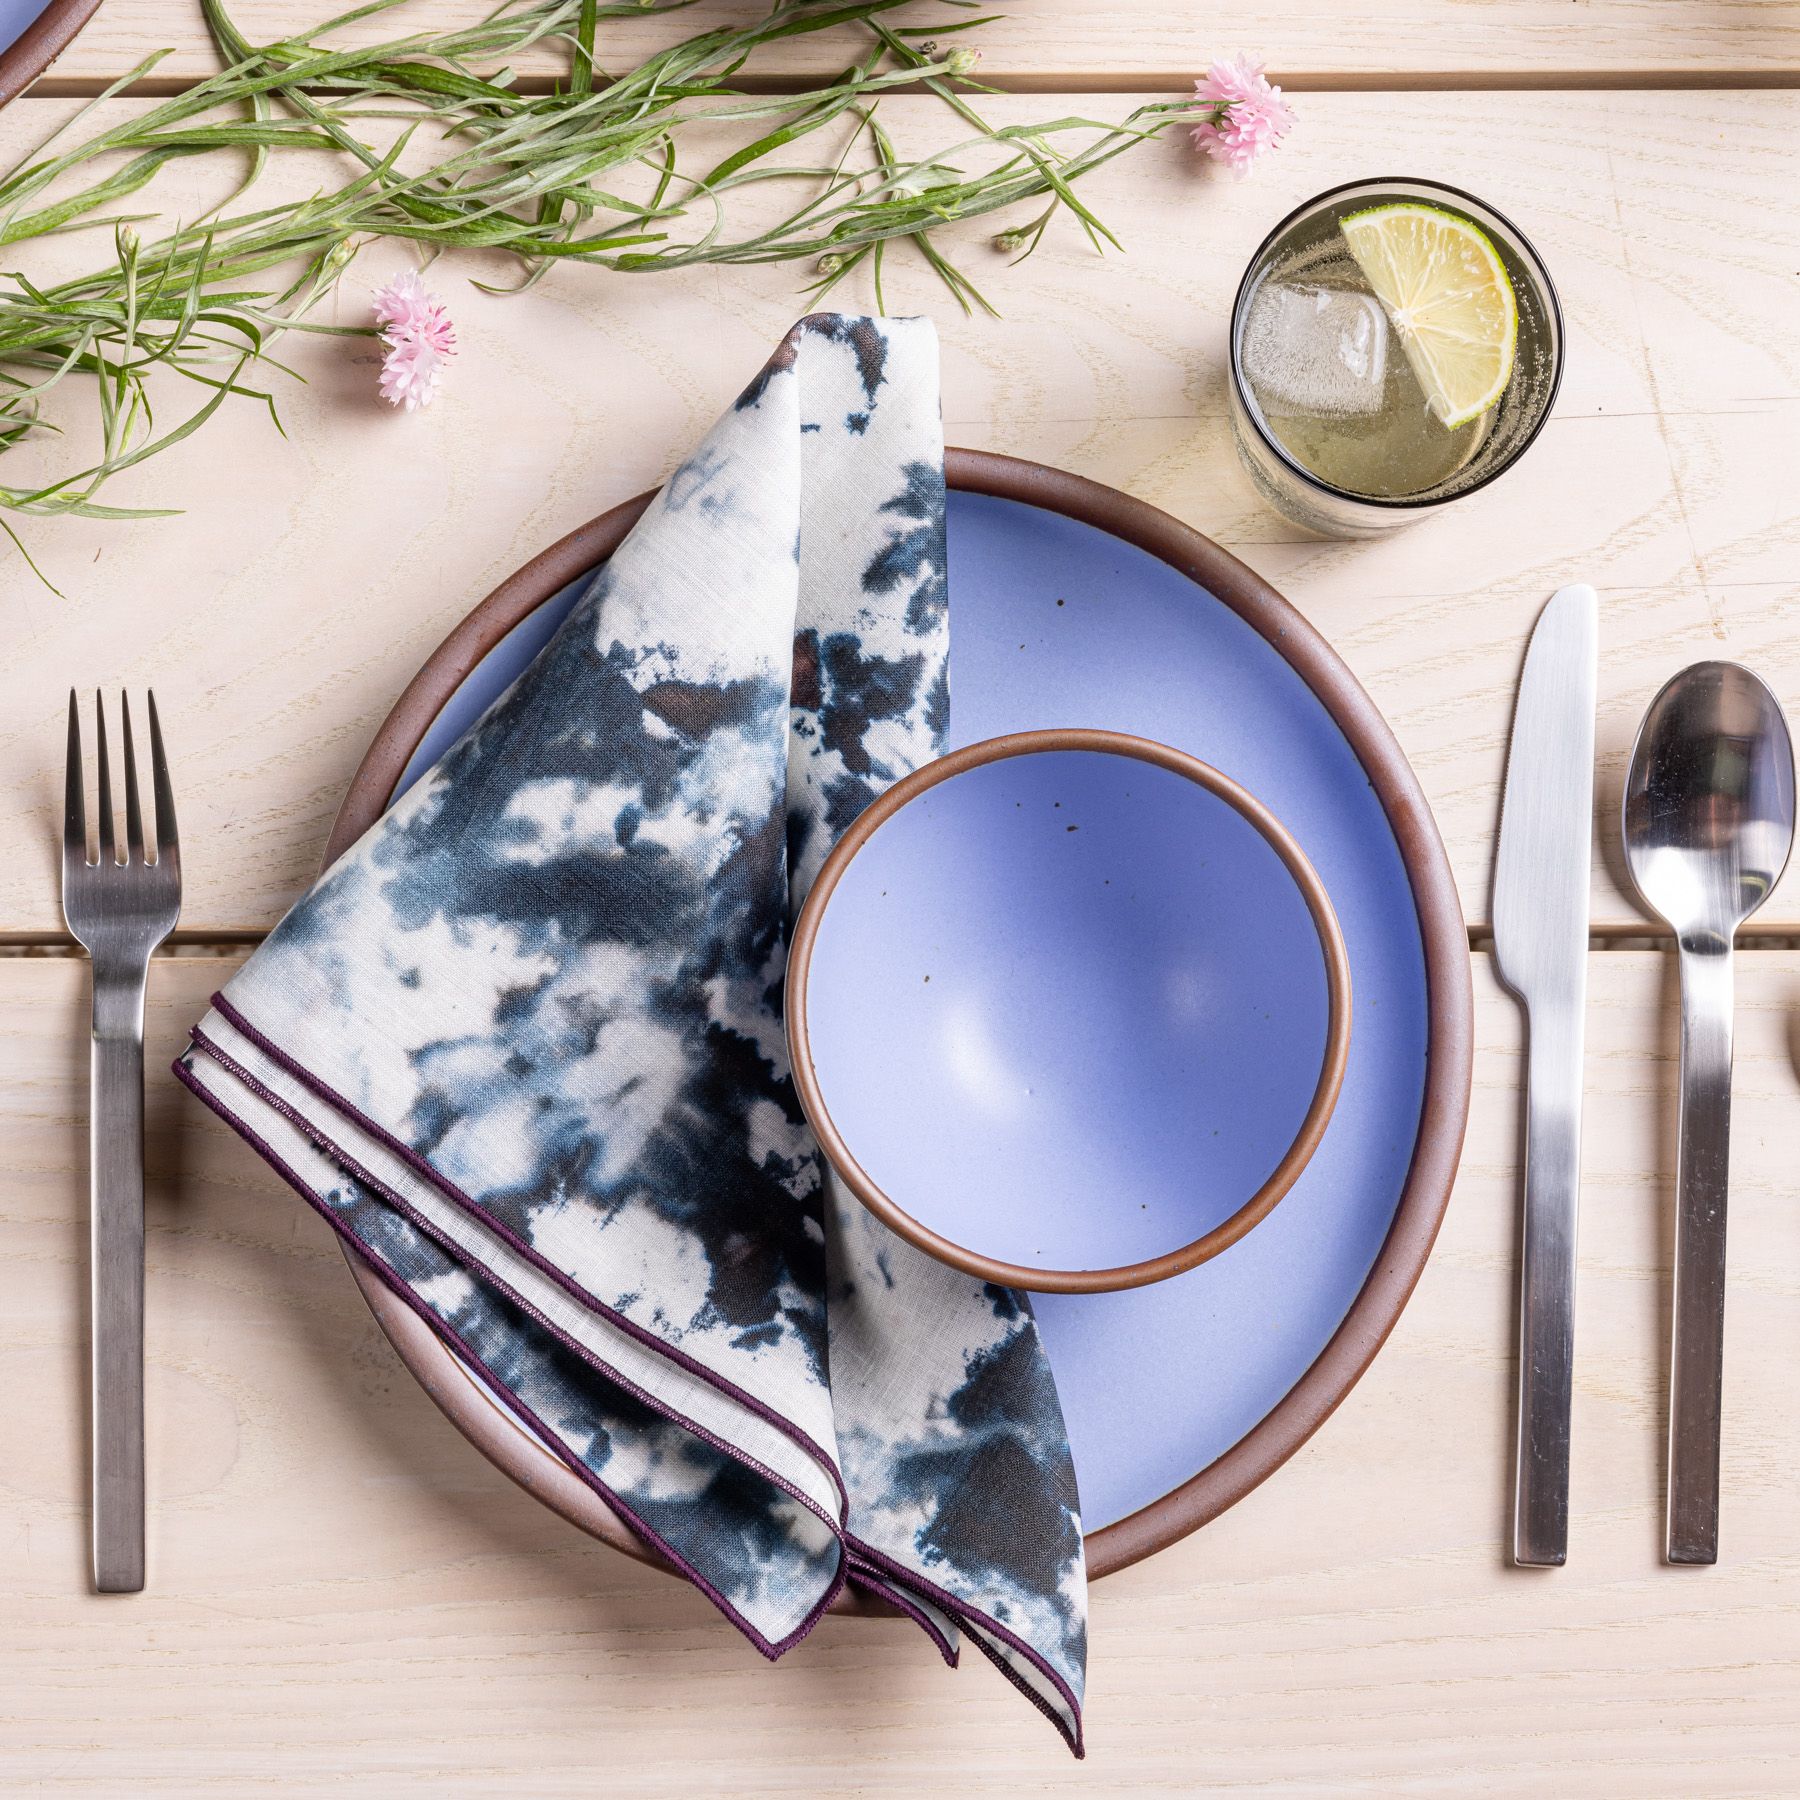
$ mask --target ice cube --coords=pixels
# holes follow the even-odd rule
[[[1243,372],[1265,410],[1332,416],[1357,416],[1378,413],[1382,408],[1389,350],[1389,324],[1380,303],[1372,295],[1349,289],[1265,281],[1252,299],[1240,348]]]

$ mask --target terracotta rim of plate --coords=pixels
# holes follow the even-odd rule
[[[1325,1134],[1347,1067],[1351,1026],[1351,978],[1341,927],[1324,885],[1292,835],[1260,800],[1209,764],[1179,749],[1140,736],[1098,729],[1064,727],[1004,734],[963,747],[920,767],[877,796],[856,818],[827,854],[794,928],[788,961],[786,1023],[793,1077],[804,1112],[832,1168],[859,1201],[892,1231],[928,1255],[989,1283],[1036,1292],[1087,1294],[1140,1287],[1178,1275],[1219,1254],[1263,1221],[1296,1182]],[[931,789],[972,769],[1016,757],[1069,752],[1122,756],[1167,769],[1216,796],[1251,825],[1276,854],[1306,904],[1319,944],[1327,984],[1327,1024],[1319,1074],[1296,1134],[1266,1180],[1228,1217],[1198,1238],[1156,1257],[1110,1268],[1067,1270],[1009,1263],[980,1253],[934,1232],[899,1205],[867,1172],[837,1127],[822,1092],[811,1048],[808,1008],[812,957],[833,893],[856,856],[883,824]]]
[[[4,51],[0,51],[0,106],[10,102],[37,80],[66,48],[97,10],[101,0],[48,0],[39,14]]]
[[[1202,585],[1278,651],[1325,707],[1360,759],[1395,835],[1417,907],[1427,974],[1429,1043],[1415,1150],[1392,1223],[1365,1282],[1333,1336],[1299,1380],[1255,1427],[1214,1462],[1151,1504],[1086,1536],[1089,1578],[1108,1576],[1180,1540],[1243,1498],[1298,1450],[1350,1392],[1389,1335],[1424,1268],[1448,1202],[1467,1122],[1472,1068],[1473,996],[1466,927],[1448,860],[1422,791],[1384,719],[1349,670],[1301,614],[1252,571],[1205,536],[1148,504],[1086,478],[1008,456],[952,448],[945,452],[949,487],[1050,510],[1131,543]],[[654,498],[654,491],[626,501],[560,539],[497,587],[451,632],[403,691],[352,778],[324,854],[329,864],[379,818],[426,730],[480,659],[540,604],[611,555]],[[636,1559],[676,1573],[644,1545],[598,1496],[519,1426],[426,1324],[353,1254],[345,1252],[364,1298],[408,1369],[457,1428],[502,1471],[571,1523]],[[885,1612],[845,1590],[833,1610]]]

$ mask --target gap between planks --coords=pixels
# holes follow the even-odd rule
[[[155,954],[158,959],[224,957],[259,946],[270,933],[263,928],[216,928],[175,932]],[[1594,927],[1589,936],[1589,953],[1663,951],[1672,948],[1672,934],[1647,922],[1608,924]],[[65,933],[0,930],[0,960],[83,958],[87,953]],[[1744,952],[1800,950],[1800,926],[1773,924],[1759,928],[1752,921],[1737,935],[1736,948]],[[1471,954],[1490,953],[1493,949],[1492,926],[1469,926],[1467,936]]]
[[[1800,89],[1800,65],[1784,69],[1694,69],[1497,71],[1469,70],[1372,72],[1270,71],[1270,78],[1290,93],[1505,92],[1660,90],[1691,92],[1748,89]],[[1025,95],[1187,94],[1192,90],[1193,72],[1141,70],[1124,74],[1020,73],[992,76],[970,91]],[[50,76],[43,77],[22,99],[85,100],[100,97],[112,84],[99,78]],[[752,95],[802,94],[818,86],[815,77],[749,76],[736,80],[734,91]],[[199,79],[151,76],[118,90],[121,97],[172,98],[199,85]],[[528,75],[515,78],[514,90],[524,96],[548,95],[560,85],[553,76]],[[907,84],[884,91],[895,96],[919,96],[931,91],[922,84]]]

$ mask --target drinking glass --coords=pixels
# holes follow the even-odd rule
[[[1564,333],[1560,307],[1549,275],[1530,241],[1503,215],[1462,190],[1425,180],[1385,177],[1344,184],[1306,202],[1273,228],[1247,267],[1234,303],[1231,326],[1230,406],[1237,449],[1261,497],[1301,527],[1332,537],[1376,536],[1440,510],[1498,478],[1526,451],[1551,411],[1562,373]],[[1416,382],[1409,389],[1421,402],[1415,410],[1395,401],[1406,368],[1397,360],[1383,388],[1385,361],[1405,356],[1397,334],[1351,257],[1339,223],[1349,214],[1396,202],[1420,204],[1461,216],[1484,231],[1508,274],[1517,302],[1517,343],[1512,375],[1496,406],[1452,433],[1424,411]],[[1371,471],[1355,482],[1345,468]],[[1246,326],[1256,326],[1246,357]]]

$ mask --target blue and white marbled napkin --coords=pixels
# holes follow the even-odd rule
[[[936,339],[928,322],[819,316],[803,321],[658,498],[536,661],[475,727],[322,877],[219,996],[176,1068],[632,1527],[694,1581],[771,1658],[803,1639],[846,1580],[897,1604],[954,1660],[962,1630],[1053,1720],[1080,1754],[1086,1586],[1077,1498],[1056,1391],[1026,1300],[924,1259],[829,1183],[789,1081],[780,1000],[788,925],[830,844],[878,791],[939,752],[947,725],[949,622]]]

